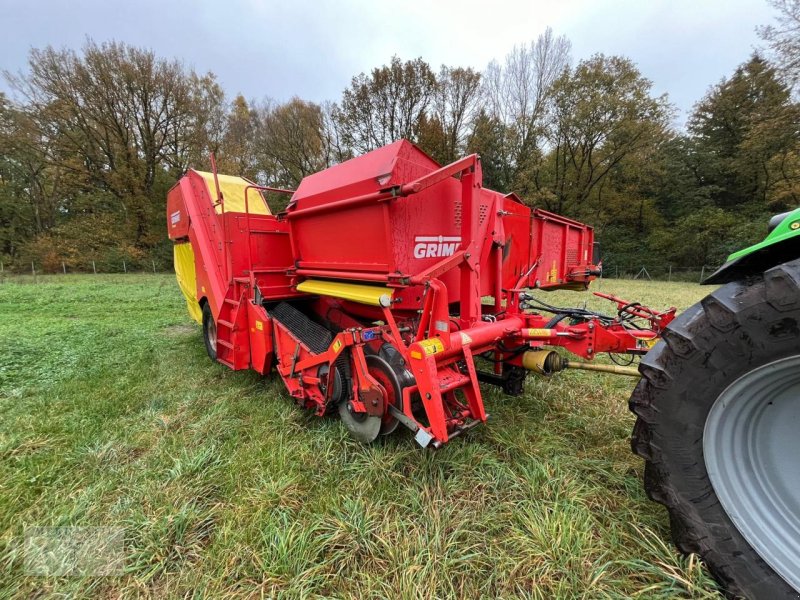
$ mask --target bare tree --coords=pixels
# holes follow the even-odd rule
[[[769,0],[770,4],[778,11],[777,24],[758,28],[759,35],[766,41],[773,53],[776,64],[792,88],[796,88],[800,78],[800,0]]]
[[[437,78],[432,106],[432,113],[441,128],[442,140],[442,161],[447,162],[455,160],[464,150],[471,125],[476,115],[480,93],[481,74],[470,68],[453,68],[442,65]]]
[[[342,129],[339,106],[335,102],[327,101],[321,105],[322,113],[322,134],[324,142],[325,156],[325,166],[328,167],[353,157],[352,153],[344,141],[344,133]]]
[[[528,45],[515,45],[502,64],[493,60],[484,72],[482,89],[483,103],[479,135],[473,133],[470,143],[471,150],[483,153],[497,167],[488,171],[490,180],[496,185],[514,189],[530,200],[541,191],[540,172],[549,141],[547,131],[553,84],[569,65],[571,44],[565,36],[556,36],[549,27]]]
[[[519,161],[536,146],[543,127],[547,104],[550,97],[553,83],[569,65],[571,44],[565,36],[557,36],[548,28],[528,45],[516,45],[506,57],[503,66],[494,60],[488,65],[484,77],[484,92],[491,115],[510,127],[514,135],[511,141],[513,160]]]

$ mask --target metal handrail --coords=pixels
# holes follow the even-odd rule
[[[225,220],[225,213],[224,200],[219,183],[215,155],[212,151],[210,155],[210,159],[215,186],[217,194],[217,202],[212,207],[212,211],[216,205],[220,205],[221,209],[222,224],[223,230],[223,272],[225,281],[229,281],[227,247],[227,232]]]
[[[278,188],[267,186],[261,186],[252,184],[245,187],[244,194],[247,236],[248,256],[248,274],[251,279],[253,288],[255,284],[252,274],[252,265],[253,263],[252,256],[250,218],[248,194],[250,189],[255,189],[261,191],[266,191],[287,194],[294,194],[293,190]],[[269,214],[273,214],[262,193],[260,195],[263,203]]]

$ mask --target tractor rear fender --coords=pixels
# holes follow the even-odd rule
[[[719,269],[703,281],[704,284],[721,284],[762,273],[769,268],[800,257],[800,207],[795,210],[777,215],[769,221],[769,233],[764,240],[756,244],[731,254]]]

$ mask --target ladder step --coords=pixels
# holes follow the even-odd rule
[[[456,375],[446,376],[442,378],[440,385],[440,392],[444,393],[464,386],[470,383],[470,377],[460,374]]]
[[[217,342],[218,345],[221,345],[232,350],[234,349],[234,345],[230,342],[226,341],[227,340],[218,339]]]
[[[239,283],[245,283],[249,284],[250,282],[250,278],[248,277],[235,277],[234,276],[233,281]]]
[[[473,428],[481,423],[483,421],[477,420],[470,420],[466,422],[461,426],[456,428],[452,431],[448,433],[448,439],[452,439],[459,436]],[[441,442],[433,442],[434,447],[438,448],[441,446]],[[487,420],[489,416],[487,413]]]
[[[237,300],[226,298],[224,301],[224,303],[234,306],[239,306],[240,302]]]
[[[232,369],[236,368],[235,367],[233,363],[226,360],[218,357],[217,360],[222,364]]]
[[[217,325],[221,325],[230,329],[232,329],[234,325],[232,322],[226,320],[220,319],[218,319],[217,324]]]

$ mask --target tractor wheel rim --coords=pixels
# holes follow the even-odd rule
[[[794,589],[800,592],[800,356],[793,356],[769,363],[746,373],[725,389],[712,406],[706,421],[703,440],[704,458],[710,481],[723,508],[737,529],[764,561]]]

